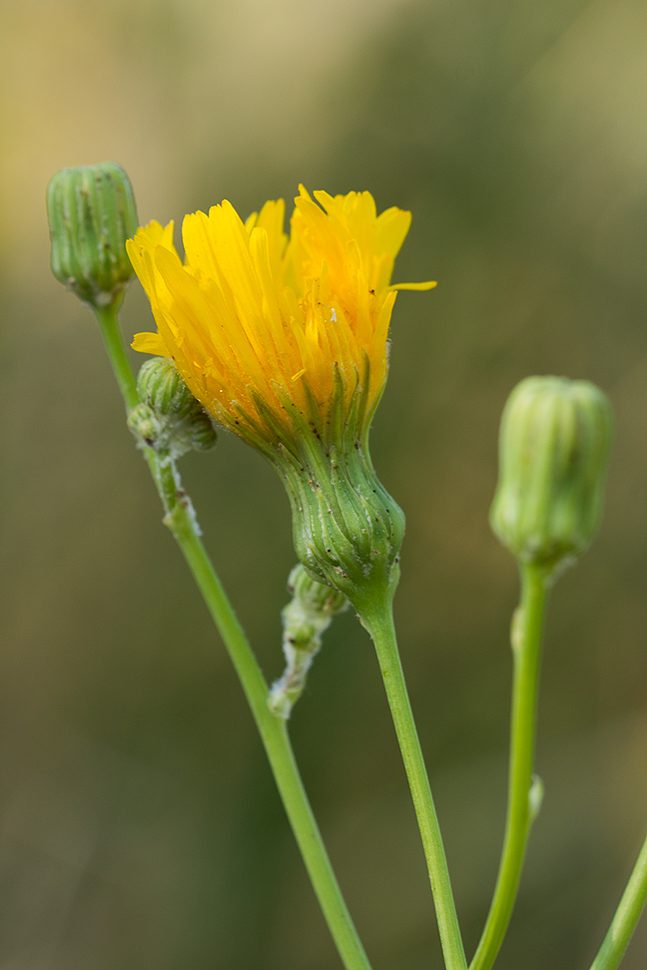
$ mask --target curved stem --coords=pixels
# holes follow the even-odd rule
[[[373,639],[415,809],[427,864],[442,947],[447,970],[466,970],[466,962],[440,829],[398,651],[390,603],[372,610],[361,610],[361,619]]]
[[[319,903],[346,970],[372,970],[347,908],[324,845],[297,767],[284,719],[273,716],[268,707],[269,690],[255,656],[201,541],[199,529],[190,500],[181,488],[175,467],[168,455],[160,456],[151,447],[142,448],[166,512],[164,520],[177,541],[234,665],[260,734],[280,795]],[[128,411],[138,403],[136,384],[121,337],[115,307],[111,306],[96,311],[113,369]]]
[[[533,784],[533,763],[541,644],[548,583],[546,572],[531,564],[521,566],[522,591],[520,604],[513,617],[511,636],[513,658],[513,681],[508,802],[505,836],[497,881],[491,906],[479,944],[469,970],[490,970],[502,944],[512,912],[520,879],[530,826],[538,810],[541,793],[540,781]]]
[[[591,966],[591,970],[616,970],[628,946],[647,899],[647,839],[643,845],[614,917],[600,949]]]

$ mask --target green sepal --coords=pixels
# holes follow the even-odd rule
[[[364,424],[367,379],[357,380],[349,402],[341,373],[337,371],[326,427],[317,427],[308,414],[301,414],[291,401],[290,419],[295,432],[288,445],[281,444],[274,450],[273,461],[285,484],[292,507],[293,537],[297,555],[312,577],[343,593],[361,616],[365,609],[376,602],[390,602],[399,578],[399,556],[405,525],[404,513],[378,480],[368,452],[368,429]]]

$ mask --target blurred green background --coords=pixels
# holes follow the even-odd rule
[[[24,0],[1,8],[2,99],[0,103],[2,492],[0,704],[0,969],[5,970],[331,970],[340,966],[303,870],[233,671],[161,518],[145,466],[134,450],[93,318],[49,273],[44,197],[47,180],[57,168],[114,159],[129,170],[143,221],[169,219],[228,198],[244,216],[270,198],[295,196],[298,182],[335,192],[370,189],[381,209],[394,205],[413,210],[413,227],[396,268],[396,280],[439,279],[432,294],[401,293],[394,312],[391,377],[371,435],[376,467],[409,518],[396,606],[403,658],[436,795],[468,950],[476,944],[493,885],[503,825],[510,670],[507,624],[518,594],[515,567],[488,530],[500,409],[513,384],[530,372],[593,379],[613,397],[618,427],[603,528],[591,551],[556,586],[548,625],[537,768],[547,786],[512,927],[497,966],[502,970],[585,970],[598,947],[647,827],[647,601],[647,5],[639,0],[310,0]],[[371,646],[353,616],[335,620],[292,721],[294,741],[313,803],[375,970],[441,968],[421,849]],[[279,610],[293,561],[287,501],[275,473],[242,444],[225,433],[213,454],[185,458],[182,473],[197,505],[209,547],[269,678],[281,673]],[[122,314],[125,335],[150,327],[149,307],[134,283]],[[647,925],[641,925],[623,968],[641,970],[647,965]]]

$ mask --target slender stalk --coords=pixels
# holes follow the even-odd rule
[[[221,634],[240,680],[262,739],[281,797],[315,891],[345,967],[349,970],[370,970],[370,966],[344,901],[303,786],[290,743],[285,720],[272,715],[268,707],[268,687],[252,651],[202,544],[191,525],[175,509],[172,514],[174,522],[172,529],[215,623]]]
[[[466,970],[467,965],[461,937],[441,833],[407,690],[397,645],[391,607],[390,603],[369,611],[363,609],[361,619],[373,639],[412,797],[425,854],[443,952],[447,970]]]
[[[511,636],[513,659],[513,679],[508,804],[505,835],[498,877],[490,909],[480,941],[469,970],[490,970],[502,944],[512,912],[519,884],[530,827],[540,805],[533,803],[533,796],[540,796],[541,788],[533,782],[533,764],[540,657],[544,618],[548,587],[546,572],[535,565],[521,565],[522,600],[513,617]]]
[[[117,299],[106,306],[94,308],[95,315],[99,324],[109,357],[112,368],[128,412],[139,403],[135,380],[126,351],[118,323],[117,311],[121,300]]]
[[[647,838],[643,845],[614,917],[600,949],[591,966],[591,970],[616,970],[628,946],[647,899]]]
[[[118,299],[107,306],[93,308],[96,317],[100,327],[112,369],[124,402],[127,414],[139,403],[135,377],[129,361],[119,325],[117,312],[121,301]],[[141,449],[167,513],[169,509],[168,501],[164,497],[167,491],[162,480],[165,469],[153,448],[143,445]]]
[[[143,451],[152,473],[166,513],[164,520],[177,541],[234,665],[260,734],[282,800],[316,895],[346,970],[372,970],[347,908],[324,845],[297,767],[284,719],[273,716],[268,707],[268,687],[254,654],[203,545],[191,503],[182,489],[174,464],[168,456],[159,456],[152,448],[144,447]],[[114,372],[128,410],[138,403],[135,380],[125,351],[114,306],[96,311]]]

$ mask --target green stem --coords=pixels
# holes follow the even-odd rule
[[[272,715],[268,707],[268,687],[252,651],[203,546],[186,515],[179,514],[177,507],[172,514],[173,523],[171,527],[217,627],[221,634],[240,680],[260,734],[285,808],[317,897],[344,964],[347,970],[370,970],[369,963],[344,901],[301,780],[290,743],[285,720]]]
[[[268,687],[254,654],[200,539],[199,529],[191,503],[181,488],[174,464],[168,456],[160,456],[152,448],[144,447],[143,451],[152,473],[166,513],[164,521],[177,541],[234,665],[260,734],[282,800],[316,895],[346,970],[372,970],[347,908],[324,845],[297,767],[284,719],[273,716],[268,707]],[[125,351],[114,306],[96,310],[113,369],[128,410],[138,403],[135,380]]]
[[[94,308],[95,315],[99,324],[110,360],[114,374],[128,411],[132,410],[139,402],[135,379],[129,362],[118,322],[117,311],[121,300],[117,299],[106,306]]]
[[[479,944],[469,970],[490,970],[502,944],[512,912],[519,884],[530,827],[539,806],[537,802],[541,796],[540,781],[533,782],[533,763],[541,645],[548,584],[546,571],[530,564],[521,566],[522,593],[520,605],[513,617],[511,636],[513,656],[513,680],[508,805],[504,841],[498,877],[491,906]]]
[[[591,966],[591,970],[616,970],[628,946],[647,899],[647,839],[641,850],[608,932],[598,953]]]
[[[447,970],[466,970],[467,966],[455,906],[441,833],[407,690],[397,645],[390,603],[372,610],[362,610],[361,619],[373,639],[397,736],[417,818],[427,864],[443,953]]]
[[[100,327],[112,369],[125,404],[127,414],[140,403],[136,387],[136,381],[128,357],[119,325],[117,312],[121,302],[120,296],[106,307],[92,307]],[[164,497],[167,490],[162,480],[164,468],[154,449],[142,444],[141,449],[164,505],[165,511],[169,513],[169,507]]]

